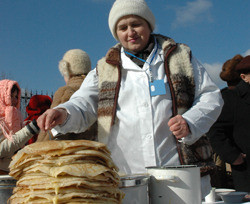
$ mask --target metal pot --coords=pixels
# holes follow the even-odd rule
[[[12,177],[8,175],[0,175],[0,203],[2,204],[6,204],[7,202],[7,201],[12,194],[13,189],[16,185],[16,180]]]
[[[201,189],[200,172],[200,168],[196,166],[192,165],[182,165],[178,166],[153,167],[147,167],[147,172],[151,175],[149,185],[149,195],[151,204],[201,204]]]
[[[127,176],[121,177],[120,190],[122,190],[125,194],[125,196],[122,203],[125,204],[148,204],[149,202],[148,190],[148,186],[149,176],[147,175],[129,175],[131,176]]]

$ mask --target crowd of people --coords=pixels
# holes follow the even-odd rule
[[[88,130],[83,133],[76,134],[74,133],[70,133],[62,135],[58,138],[50,138],[51,133],[49,131],[45,132],[41,131],[36,122],[39,116],[43,114],[47,109],[52,108],[68,100],[75,91],[78,90],[85,77],[91,69],[90,59],[87,53],[79,49],[71,49],[66,52],[59,64],[59,70],[64,78],[66,85],[57,89],[52,99],[49,95],[33,95],[30,99],[28,104],[26,107],[27,118],[23,119],[20,111],[21,95],[21,90],[17,81],[6,79],[0,81],[0,88],[1,92],[0,97],[0,109],[1,113],[0,124],[0,174],[8,174],[9,169],[8,167],[12,157],[16,152],[25,146],[34,143],[54,139],[79,139],[96,140],[97,123],[95,124]]]
[[[103,58],[99,60],[96,67],[92,69],[88,54],[81,49],[74,49],[67,51],[59,62],[59,70],[64,78],[66,85],[59,88],[52,99],[46,96],[34,96],[35,102],[31,100],[26,109],[29,115],[25,122],[36,120],[32,124],[32,129],[41,129],[40,134],[36,131],[21,141],[15,142],[18,131],[26,127],[29,123],[25,127],[19,110],[20,104],[20,87],[16,81],[8,80],[0,80],[0,119],[1,139],[0,168],[3,173],[8,172],[8,163],[12,155],[25,145],[36,142],[53,139],[63,140],[68,139],[82,139],[95,140],[106,144],[112,154],[112,158],[119,169],[119,173],[124,175],[145,173],[148,166],[186,165],[193,164],[199,166],[201,170],[201,190],[203,199],[210,191],[211,185],[223,188],[222,184],[212,183],[217,168],[226,173],[226,163],[231,167],[234,188],[238,191],[250,192],[249,148],[250,86],[250,56],[243,57],[238,55],[226,62],[222,68],[221,79],[228,82],[228,88],[220,90],[210,78],[202,64],[192,55],[191,48],[185,44],[176,42],[168,36],[154,33],[155,23],[155,17],[144,0],[115,0],[109,14],[108,23],[111,33],[118,43],[109,49]],[[3,141],[8,141],[7,149],[2,146]],[[220,165],[216,163],[220,159]]]

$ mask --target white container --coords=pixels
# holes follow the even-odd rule
[[[201,199],[201,189],[200,172],[200,168],[196,166],[192,165],[182,165],[178,166],[154,167],[148,167],[147,170],[150,176],[149,189],[149,195],[151,204],[201,204],[202,200]]]
[[[211,192],[205,197],[205,202],[210,203],[217,201],[216,200],[215,188],[213,188],[209,191]]]
[[[121,177],[120,191],[121,189],[125,194],[125,196],[122,203],[125,204],[149,204],[148,188],[149,176],[147,175],[130,175],[132,176],[127,176]]]
[[[6,204],[8,199],[9,199],[12,194],[13,189],[16,185],[16,180],[12,177],[8,175],[1,175],[0,178],[0,203],[2,204]]]

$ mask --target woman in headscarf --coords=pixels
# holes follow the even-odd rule
[[[12,135],[14,134],[22,128],[22,122],[23,122],[20,110],[21,90],[18,83],[17,82],[12,80],[5,79],[0,81],[0,171],[4,174],[9,171],[8,170],[8,166],[12,156],[19,146],[19,144],[14,145],[16,147],[13,147],[13,141]],[[3,141],[4,141],[6,140],[10,141],[8,146],[2,145]]]

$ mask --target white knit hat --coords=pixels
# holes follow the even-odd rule
[[[116,34],[116,25],[119,19],[122,17],[129,15],[136,15],[141,17],[147,21],[151,27],[152,31],[154,30],[155,26],[155,18],[149,7],[147,5],[145,1],[143,0],[116,0],[113,5],[110,11],[108,21],[110,30],[115,39],[119,40]]]
[[[67,51],[64,55],[62,60],[59,63],[59,70],[62,75],[68,77],[68,78],[75,75],[87,74],[91,69],[91,62],[89,57],[87,53],[80,49],[74,49]]]

